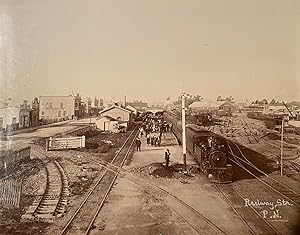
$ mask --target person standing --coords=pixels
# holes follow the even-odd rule
[[[140,136],[143,137],[143,129],[141,129],[140,132]]]
[[[150,138],[150,142],[152,147],[154,144],[154,136],[151,132]]]
[[[165,153],[165,157],[166,167],[169,167],[170,159],[170,155],[171,155],[169,151],[169,149],[167,149]]]
[[[136,143],[137,151],[141,151],[141,140],[138,138],[136,138]]]
[[[149,132],[146,136],[147,144],[149,147],[150,143],[150,136]]]
[[[154,145],[156,148],[157,144],[157,137],[158,136],[154,135]]]
[[[157,139],[157,143],[158,147],[160,147],[161,141],[161,136],[158,136]]]

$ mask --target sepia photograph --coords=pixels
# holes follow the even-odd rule
[[[300,0],[0,0],[0,235],[279,235],[300,235]]]

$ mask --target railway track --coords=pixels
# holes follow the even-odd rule
[[[289,162],[294,169],[299,173],[300,171],[300,164],[298,163],[292,162],[294,161],[289,161]]]
[[[142,179],[137,179],[141,182],[136,185],[142,187],[142,189],[153,197],[160,200],[163,204],[169,208],[179,216],[184,222],[188,224],[193,231],[198,234],[227,234],[219,226],[201,213],[185,202],[175,195],[160,187],[152,184]]]
[[[147,181],[141,178],[136,176],[122,168],[109,162],[102,160],[93,160],[87,154],[84,158],[96,164],[98,164],[104,167],[109,171],[119,174],[124,173],[126,179],[130,181],[140,188],[146,193],[152,197],[158,200],[177,215],[182,221],[188,225],[195,234],[206,234],[205,230],[208,231],[207,234],[226,234],[221,228],[201,213],[185,202],[175,195],[162,188]]]
[[[101,176],[98,178],[96,183],[92,189],[90,190],[85,198],[68,222],[61,230],[60,235],[69,234],[88,234],[92,228],[93,224],[105,201],[111,189],[114,184],[118,174],[117,172],[110,171],[106,168]],[[115,164],[120,167],[122,167],[131,151],[135,138],[139,132],[139,125],[137,125],[125,142],[110,163],[111,164]]]
[[[228,140],[237,150],[239,156],[233,153],[233,151],[230,146],[230,148],[231,154],[233,158],[229,159],[235,164],[240,167],[251,175],[259,181],[266,185],[274,191],[276,192],[285,198],[291,201],[296,206],[300,209],[300,193],[295,191],[295,190],[288,186],[289,185],[284,184],[278,180],[271,177],[268,174],[261,170],[248,160],[240,148],[234,141]],[[300,170],[299,168],[299,164],[295,164],[291,163],[292,167],[294,167],[296,171]],[[259,176],[264,176],[267,178],[263,179]],[[221,134],[224,133],[220,129]],[[253,173],[253,169],[254,171],[256,173]]]
[[[300,193],[296,191],[287,185],[283,183],[278,180],[271,177],[263,171],[258,168],[247,159],[241,150],[238,146],[239,145],[235,145],[235,146],[238,150],[240,153],[240,157],[233,153],[232,148],[231,151],[231,155],[232,155],[234,159],[229,159],[233,162],[251,175],[260,182],[266,185],[281,196],[282,196],[287,199],[300,209]],[[261,175],[259,175],[252,172],[251,169],[255,171],[255,172],[259,172]],[[260,176],[262,175],[265,176],[265,179],[262,179]]]
[[[47,222],[53,222],[54,218],[62,216],[66,209],[67,203],[67,199],[69,195],[68,184],[68,180],[66,175],[62,167],[57,161],[53,160],[48,160],[50,161],[43,163],[46,171],[47,177],[44,194],[41,196],[36,197],[32,205],[27,208],[26,213],[22,217],[23,220],[35,220]]]
[[[219,184],[213,183],[215,187],[223,196],[227,202],[233,210],[247,227],[248,228],[250,233],[253,234],[282,234],[264,218],[260,214],[255,208],[251,206],[247,207],[245,205],[245,200],[239,192],[230,184]]]

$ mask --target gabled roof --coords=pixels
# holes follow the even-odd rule
[[[218,109],[219,106],[220,105],[215,102],[206,100],[202,100],[204,101],[197,101],[189,105],[188,107],[192,109]],[[223,101],[222,103],[224,103]]]
[[[224,103],[219,106],[224,106],[222,105],[226,106],[229,105],[238,110],[239,110],[239,107],[235,104],[231,102],[227,101],[224,101],[226,102],[222,102]]]
[[[147,108],[148,104],[148,103],[140,101],[141,102],[128,102],[127,104],[134,107],[142,108],[143,106],[143,108]]]
[[[110,116],[106,115],[104,116],[102,116],[110,120],[111,121],[118,121],[116,119]]]
[[[127,109],[131,111],[137,111],[137,109],[131,105],[127,105],[126,108]]]
[[[99,112],[99,114],[102,114],[112,109],[116,108],[126,112],[131,113],[131,111],[126,109],[119,106],[114,105],[112,106],[107,108]]]

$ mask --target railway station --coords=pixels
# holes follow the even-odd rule
[[[17,134],[6,138],[15,142],[13,146],[29,146],[25,148],[17,148],[10,150],[2,160],[4,167],[1,172],[2,203],[7,205],[6,214],[11,207],[23,208],[19,215],[19,223],[17,227],[2,227],[7,235],[13,231],[24,232],[25,226],[32,224],[36,225],[28,230],[33,234],[40,230],[47,234],[194,234],[292,234],[298,227],[299,205],[297,174],[285,164],[284,169],[287,175],[280,177],[280,169],[275,159],[254,148],[259,144],[245,144],[227,131],[230,120],[221,118],[222,125],[200,125],[192,122],[189,115],[184,114],[186,119],[172,111],[148,109],[141,115],[137,115],[131,126],[124,132],[103,131],[97,128],[97,118],[74,121]],[[241,118],[239,114],[233,116],[231,122],[237,123]],[[182,126],[186,126],[184,138]],[[250,121],[244,117],[243,123]],[[245,135],[240,138],[250,138]]]
[[[300,0],[213,0],[162,0],[96,0],[50,0],[0,0],[0,235],[220,235],[300,235],[300,49]]]

